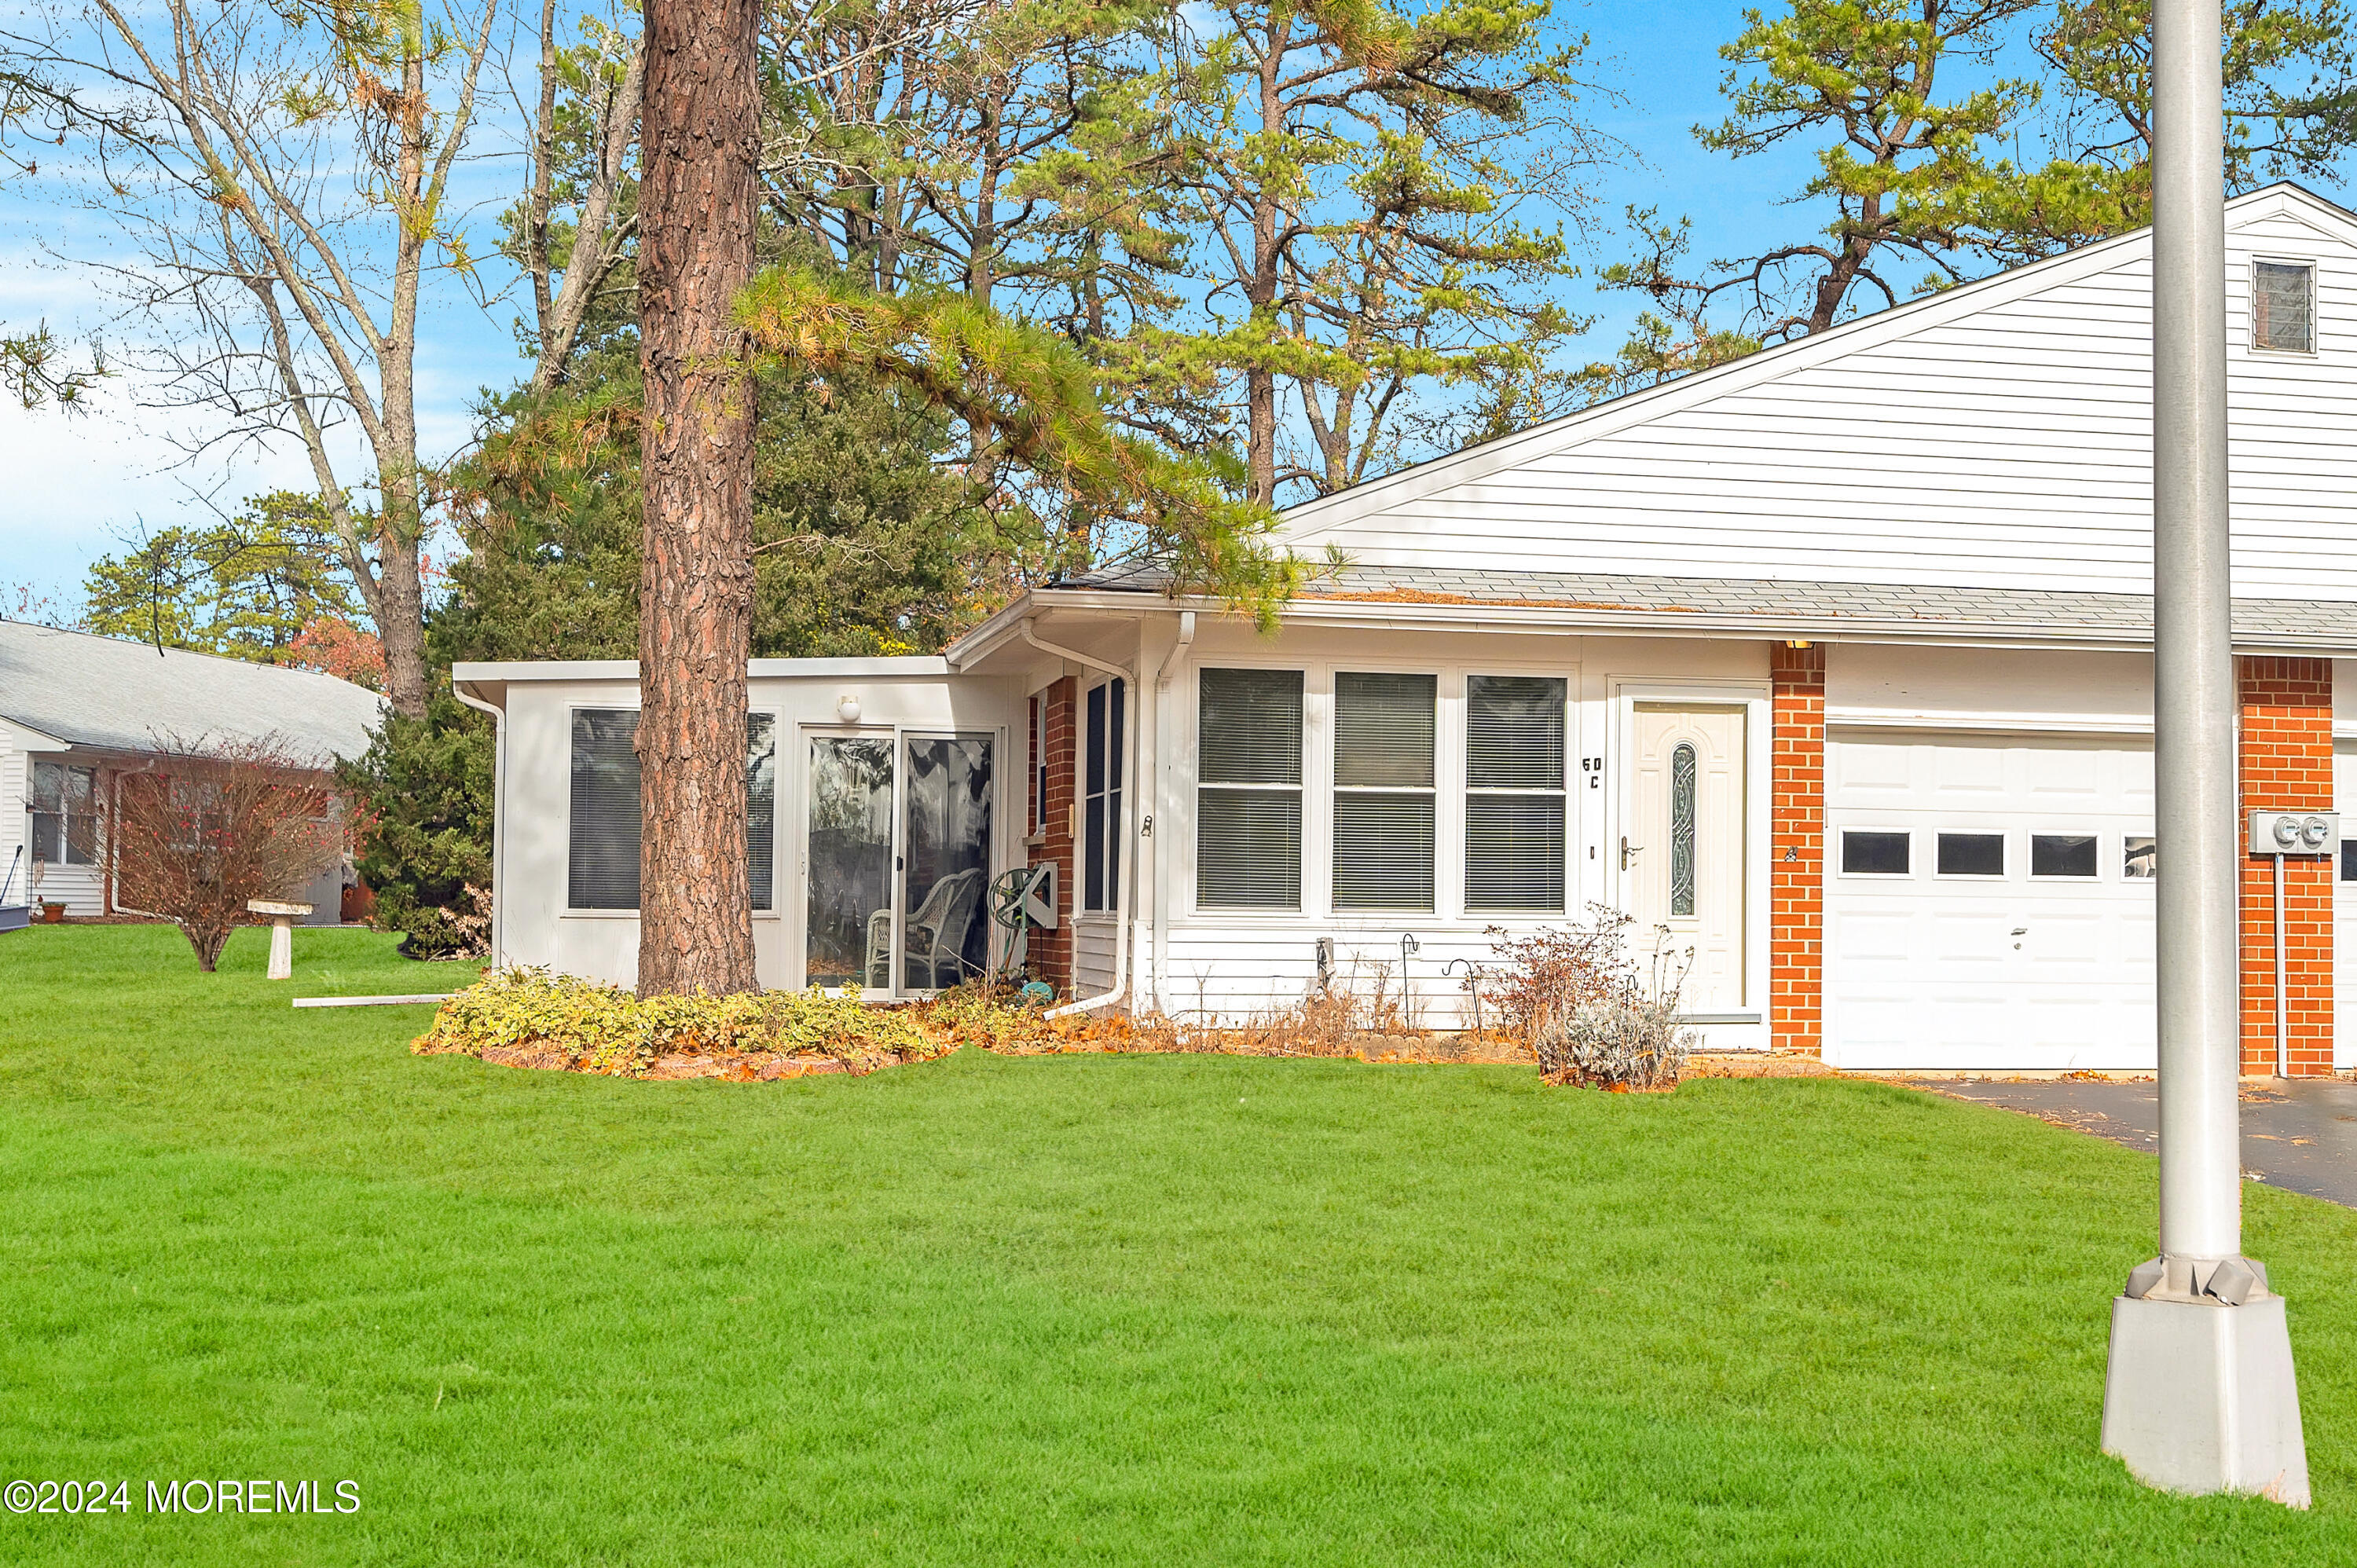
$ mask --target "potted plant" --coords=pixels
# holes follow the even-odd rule
[[[63,901],[49,901],[44,900],[41,905],[44,923],[50,924],[62,923],[67,907]]]

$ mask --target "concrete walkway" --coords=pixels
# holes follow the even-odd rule
[[[2245,1176],[2275,1186],[2357,1208],[2357,1082],[2337,1079],[2251,1080],[2242,1088],[2242,1152]],[[1909,1081],[1956,1097],[2022,1112],[2047,1121],[2148,1151],[2157,1149],[2158,1131],[2158,1084],[2148,1081],[1942,1079]]]

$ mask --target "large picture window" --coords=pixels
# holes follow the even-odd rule
[[[1465,900],[1468,909],[1559,911],[1565,908],[1566,821],[1566,682],[1561,678],[1469,676],[1466,697],[1467,767]]]
[[[1337,909],[1431,909],[1434,906],[1436,677],[1430,674],[1341,672],[1335,677],[1333,903]]]
[[[59,865],[89,865],[97,863],[97,789],[95,770],[38,761],[33,766],[33,790],[30,804],[31,852],[33,859]]]
[[[1122,761],[1125,725],[1125,682],[1117,678],[1090,690],[1086,697],[1083,769],[1082,908],[1103,911],[1118,908],[1120,874],[1120,830],[1123,798]]]
[[[1297,671],[1205,669],[1200,671],[1196,870],[1198,904],[1206,908],[1297,909],[1301,902],[1303,675]]]
[[[632,709],[576,709],[572,725],[567,904],[572,908],[630,910],[639,908],[640,880],[640,765],[633,746],[639,712]],[[775,718],[771,714],[748,714],[748,865],[751,908],[766,910],[772,908],[776,789]]]

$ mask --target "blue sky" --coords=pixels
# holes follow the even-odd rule
[[[1641,161],[1598,178],[1598,265],[1620,254],[1618,215],[1630,202],[1694,218],[1696,257],[1747,253],[1772,239],[1796,237],[1822,220],[1778,203],[1807,174],[1806,154],[1780,152],[1738,163],[1696,146],[1689,127],[1721,116],[1719,45],[1738,30],[1741,7],[1730,0],[1597,0],[1561,13],[1591,34],[1603,79],[1625,102],[1594,106],[1597,122],[1634,148]],[[9,478],[0,513],[0,614],[12,610],[19,584],[76,604],[84,567],[143,523],[152,528],[208,516],[201,495],[227,502],[271,488],[308,484],[295,449],[242,452],[232,460],[180,464],[174,421],[135,405],[135,388],[119,383],[104,390],[86,414],[24,411],[0,401],[0,462]],[[15,179],[0,190],[0,318],[14,331],[43,320],[62,336],[121,335],[91,274],[50,259],[49,250],[89,258],[107,253],[108,233],[60,201],[59,189],[40,180]],[[511,383],[522,369],[511,338],[511,301],[484,310],[454,287],[435,299],[420,337],[420,413],[428,460],[463,448],[472,429],[468,410],[479,387]],[[516,187],[519,165],[498,156],[509,135],[495,129],[469,177],[484,217]],[[1598,296],[1576,285],[1566,303],[1605,316],[1586,345],[1598,358],[1613,350],[1633,306],[1625,296]]]

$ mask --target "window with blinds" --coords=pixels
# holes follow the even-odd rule
[[[1434,906],[1436,675],[1339,672],[1335,678],[1333,902],[1337,909],[1431,909]]]
[[[2254,348],[2266,350],[2308,353],[2315,349],[2315,269],[2307,263],[2260,261],[2254,263],[2252,328]]]
[[[1199,773],[1196,861],[1197,903],[1203,908],[1297,909],[1301,902],[1303,675],[1297,671],[1204,669],[1199,671]]]
[[[1082,908],[1105,911],[1118,907],[1121,867],[1119,837],[1123,798],[1122,761],[1125,723],[1125,683],[1118,678],[1091,689],[1086,697],[1083,773]]]
[[[578,709],[572,720],[567,907],[581,909],[636,909],[640,903],[640,768],[633,746],[638,710]],[[753,909],[772,908],[776,802],[775,715],[764,713],[748,714],[748,868]]]
[[[1566,881],[1567,764],[1566,682],[1559,678],[1474,675],[1467,678],[1467,819],[1465,899],[1468,909],[1559,911],[1565,908]]]

